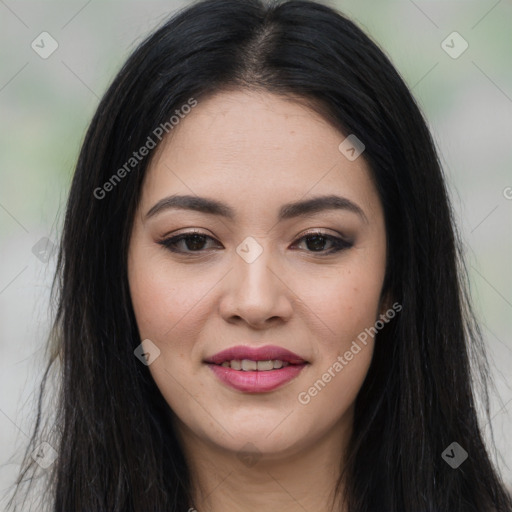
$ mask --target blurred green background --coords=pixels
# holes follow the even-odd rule
[[[80,144],[100,97],[128,55],[148,32],[188,1],[104,1],[30,2],[2,0],[0,6],[0,348],[2,356],[0,378],[0,500],[14,477],[21,456],[14,451],[26,444],[35,406],[34,390],[41,378],[45,343],[50,318],[49,291],[56,257],[47,250],[58,241],[67,193]],[[512,5],[510,1],[351,0],[328,2],[354,20],[383,48],[413,91],[427,119],[440,152],[461,235],[464,241],[471,280],[471,290],[489,350],[496,387],[492,399],[493,426],[498,446],[497,461],[507,482],[512,483],[512,343],[511,338],[512,294],[512,143]],[[54,53],[44,60],[30,45],[45,31],[59,44]],[[469,45],[462,55],[452,58],[464,42],[450,35],[456,30]],[[48,261],[33,252],[34,245],[51,256]]]

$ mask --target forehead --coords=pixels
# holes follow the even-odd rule
[[[197,135],[204,137],[204,148],[215,149],[219,152],[227,150],[240,156],[247,154],[265,156],[262,151],[276,151],[294,146],[301,153],[301,147],[296,147],[298,142],[302,142],[301,146],[320,143],[323,138],[323,146],[336,141],[343,135],[330,125],[316,112],[307,106],[301,98],[277,95],[267,92],[241,89],[219,92],[200,101],[196,107],[173,129],[162,149],[172,142],[174,146],[187,147],[198,142]]]
[[[245,209],[263,203],[282,203],[298,199],[308,194],[315,195],[337,193],[367,202],[376,199],[368,167],[362,157],[350,162],[339,150],[339,145],[347,137],[330,124],[318,113],[296,100],[268,93],[240,90],[219,93],[199,102],[197,106],[179,122],[156,150],[148,170],[144,185],[143,202],[156,201],[170,193],[193,194],[219,197],[232,204],[242,200]]]

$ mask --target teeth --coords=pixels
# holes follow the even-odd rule
[[[241,366],[242,370],[247,371],[252,371],[257,370],[257,362],[255,361],[245,359],[241,361]]]
[[[277,360],[255,361],[246,359],[242,360],[236,360],[226,361],[220,364],[221,366],[230,368],[235,370],[252,371],[270,371],[274,369],[279,369],[288,366],[289,362],[285,361]]]
[[[257,370],[260,371],[265,371],[272,370],[273,368],[273,361],[271,360],[267,360],[269,361],[258,361],[257,364]]]
[[[231,368],[237,370],[241,370],[242,368],[241,363],[242,362],[238,360],[234,360],[230,362],[231,364]]]

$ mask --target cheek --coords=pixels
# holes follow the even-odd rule
[[[130,291],[140,339],[150,339],[160,350],[159,356],[150,364],[148,368],[155,382],[169,405],[180,410],[188,408],[191,394],[196,394],[202,388],[201,379],[196,377],[202,366],[197,362],[201,359],[200,348],[196,342],[205,323],[212,313],[211,306],[208,302],[208,293],[219,279],[210,272],[199,275],[192,265],[178,269],[176,265],[171,265],[166,254],[156,254],[152,251],[144,251],[137,247],[133,251],[129,273]]]
[[[181,411],[188,408],[191,394],[195,391],[191,383],[198,382],[195,375],[196,369],[190,365],[194,344],[190,333],[194,331],[191,321],[196,318],[200,309],[200,300],[205,294],[204,285],[190,277],[184,277],[161,258],[148,255],[139,255],[134,251],[134,264],[129,267],[129,279],[132,302],[141,340],[150,339],[160,350],[159,356],[147,367],[155,382],[170,407]],[[191,278],[194,282],[194,286],[191,285]]]
[[[366,377],[372,359],[374,344],[371,330],[378,317],[378,309],[384,268],[374,273],[367,268],[357,271],[353,268],[341,273],[329,280],[327,285],[308,298],[310,309],[319,312],[323,325],[327,326],[316,340],[315,354],[316,360],[306,381],[295,398],[299,408],[303,408],[303,414],[313,418],[321,417],[325,424],[330,425],[344,417],[349,412]]]
[[[366,377],[372,359],[374,344],[375,323],[379,318],[379,302],[385,271],[384,255],[379,251],[374,251],[372,261],[365,257],[370,251],[363,255],[359,253],[345,263],[342,269],[314,286],[308,281],[302,283],[302,292],[308,293],[306,301],[309,309],[317,314],[309,316],[317,325],[310,324],[310,330],[319,334],[315,343],[316,364],[311,368],[312,372],[296,400],[308,410],[308,414],[323,414],[332,421],[349,408],[355,399]],[[323,326],[321,333],[318,324]]]
[[[309,427],[310,432],[315,431],[317,423],[321,423],[326,430],[337,424],[350,425],[352,420],[351,416],[356,398],[366,377],[371,361],[373,350],[373,344],[368,342],[367,346],[360,345],[361,351],[354,355],[351,361],[346,361],[342,355],[341,359],[331,358],[322,367],[318,368],[307,384],[299,392],[295,398],[296,408],[299,415],[315,420]]]
[[[187,321],[197,315],[197,311],[201,309],[201,302],[211,286],[206,279],[197,279],[193,272],[191,267],[179,271],[166,260],[164,255],[139,254],[135,251],[133,255],[133,263],[129,268],[130,294],[141,338],[153,338],[163,341],[168,338],[169,334],[173,329],[180,330],[186,327]]]
[[[379,315],[379,304],[384,275],[384,266],[377,263],[373,268],[356,264],[348,266],[320,282],[303,281],[297,294],[306,297],[304,301],[317,316],[319,321],[323,326],[322,332],[329,339],[334,340],[334,345],[340,348],[351,340],[367,327],[373,326]]]

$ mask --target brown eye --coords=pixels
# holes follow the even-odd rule
[[[315,233],[310,233],[299,239],[299,242],[306,241],[306,245],[309,250],[307,251],[309,252],[331,254],[352,247],[353,243],[342,238],[337,237],[320,232]],[[326,252],[325,246],[327,243],[331,243],[331,249]]]
[[[214,240],[213,238],[207,235],[198,233],[185,233],[164,240],[159,243],[172,252],[180,253],[195,252],[202,252],[205,247],[207,240]]]

